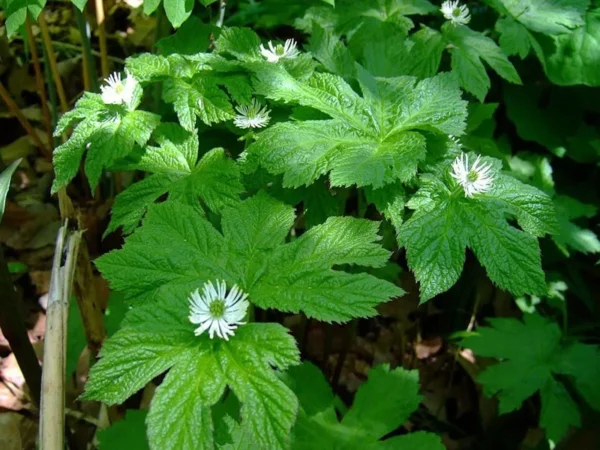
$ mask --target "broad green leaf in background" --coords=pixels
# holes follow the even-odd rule
[[[144,423],[147,415],[147,411],[137,410],[127,410],[125,418],[114,423],[108,428],[98,431],[97,435],[99,442],[99,446],[100,450],[145,450],[149,449],[148,443],[146,437],[146,431]]]
[[[87,3],[88,0],[71,0],[71,1],[79,10],[83,12],[84,8]]]
[[[218,402],[228,385],[241,403],[242,426],[261,448],[283,449],[287,447],[297,408],[297,400],[293,394],[275,374],[272,368],[282,369],[298,363],[299,357],[295,342],[283,326],[272,323],[252,323],[239,327],[229,341],[211,339],[206,335],[194,336],[194,327],[188,320],[188,302],[186,298],[170,297],[163,301],[137,307],[128,312],[120,330],[103,345],[99,362],[92,368],[83,398],[98,400],[110,404],[121,403],[159,374],[171,369],[153,397],[147,419],[149,445],[151,449],[170,450],[212,449],[214,445],[211,407]]]
[[[167,193],[170,200],[196,205],[199,197],[211,210],[216,212],[239,201],[239,196],[243,190],[238,169],[233,160],[226,158],[223,149],[214,149],[205,154],[198,162],[198,139],[195,129],[191,134],[175,124],[161,124],[154,133],[154,140],[158,142],[158,147],[147,146],[143,153],[130,155],[131,163],[124,165],[129,169],[140,169],[153,174],[139,182],[135,183],[116,197],[112,212],[111,221],[104,235],[122,227],[125,234],[131,233],[139,224],[148,206]]]
[[[590,0],[488,0],[499,12],[513,18],[527,28],[538,33],[549,34],[555,34],[568,33],[584,24],[583,16],[590,4]]]
[[[541,396],[542,406],[540,424],[546,431],[548,438],[556,444],[566,435],[569,426],[580,426],[580,414],[575,401],[555,375],[565,376],[572,380],[581,398],[596,410],[600,410],[600,389],[596,381],[600,376],[600,351],[599,347],[576,342],[564,341],[559,327],[550,320],[536,314],[524,314],[524,320],[499,318],[489,320],[491,327],[479,328],[476,335],[468,337],[462,341],[461,345],[473,350],[477,355],[502,359],[502,361],[484,370],[477,380],[483,384],[485,393],[489,396],[497,395],[500,401],[500,413],[506,413],[519,408],[522,402],[539,391]]]
[[[407,182],[415,177],[418,162],[425,158],[426,152],[425,138],[421,131],[426,130],[442,134],[462,135],[465,127],[466,107],[453,76],[444,74],[418,82],[414,77],[375,78],[362,69],[359,75],[363,97],[359,96],[340,76],[316,73],[305,82],[297,81],[281,68],[264,69],[260,67],[257,71],[257,91],[274,100],[297,103],[314,108],[330,116],[331,120],[320,120],[279,123],[262,132],[247,150],[247,161],[261,165],[272,174],[283,174],[283,186],[294,187],[311,184],[318,177],[328,173],[332,186],[371,186],[377,188],[396,181]]]
[[[21,26],[25,24],[27,14],[30,14],[34,21],[36,20],[46,4],[46,0],[5,0],[6,26],[8,37],[11,37]]]
[[[557,212],[557,218],[559,226],[559,232],[551,237],[558,247],[566,256],[570,256],[570,250],[586,253],[600,253],[600,241],[595,233],[591,229],[581,228],[575,221],[578,219],[595,217],[598,208],[593,205],[585,204],[571,197],[565,196],[558,196],[554,198],[554,202]]]
[[[567,85],[584,84],[590,86],[600,86],[600,9],[592,9],[585,14],[583,25],[569,33],[565,33],[541,39],[544,55],[543,62],[548,78],[554,83],[560,85]]]
[[[507,175],[496,172],[492,189],[473,198],[466,198],[458,185],[447,177],[445,182],[432,175],[422,175],[420,189],[406,205],[415,211],[411,218],[400,227],[398,238],[400,245],[406,247],[408,263],[420,284],[421,302],[449,289],[458,280],[464,264],[466,247],[471,248],[494,283],[516,295],[531,294],[542,294],[547,290],[541,265],[539,245],[536,238],[557,231],[555,212],[551,200],[546,194]],[[506,219],[512,216],[516,218],[521,230],[508,224]],[[499,162],[495,160],[494,165],[498,171]]]
[[[461,85],[465,90],[472,93],[482,102],[490,88],[491,83],[481,60],[485,61],[499,76],[512,83],[521,84],[521,80],[516,70],[504,53],[493,40],[465,26],[455,26],[450,23],[446,23],[441,27],[444,37],[450,47],[452,58],[452,69],[457,75]]]
[[[190,17],[195,3],[194,0],[163,0],[164,9],[168,20],[174,28],[178,28]],[[157,9],[161,2],[161,0],[145,0],[143,4],[143,10],[145,14],[149,15]],[[206,0],[199,3],[207,4]]]
[[[5,211],[6,200],[10,186],[12,176],[23,158],[21,158],[14,161],[6,168],[0,173],[0,222]]]
[[[500,33],[499,43],[503,51],[509,56],[518,54],[522,60],[529,54],[531,47],[535,48],[537,56],[541,56],[541,51],[538,43],[536,39],[526,27],[513,19],[509,17],[501,17],[496,23],[495,29]]]
[[[161,39],[156,43],[156,47],[160,53],[164,56],[175,54],[192,55],[198,53],[207,51],[209,47],[211,34],[217,34],[220,28],[205,24],[198,17],[192,16],[173,34]]]
[[[422,448],[433,450],[444,449],[440,439],[434,434],[422,432],[413,433],[380,441],[386,435],[404,423],[420,404],[418,376],[417,371],[409,371],[399,368],[391,370],[388,365],[380,365],[370,370],[368,381],[359,388],[352,407],[339,422],[334,406],[334,399],[329,386],[321,372],[309,362],[302,365],[291,369],[288,374],[288,383],[298,397],[300,404],[300,411],[294,430],[292,450],[307,450],[317,448],[371,449]]]
[[[66,363],[66,376],[71,377],[75,371],[80,357],[87,344],[83,323],[76,299],[74,298],[70,301],[67,325],[67,330]]]
[[[309,50],[318,61],[329,71],[341,76],[347,80],[352,79],[355,75],[356,70],[354,58],[348,49],[340,40],[339,36],[336,36],[315,23],[312,29],[312,34],[309,41]]]
[[[167,298],[175,298],[184,303],[191,291],[201,287],[206,281],[222,279],[230,285],[236,284],[249,294],[249,301],[263,308],[275,308],[281,311],[302,312],[311,317],[327,321],[347,321],[354,317],[368,317],[376,314],[375,305],[403,293],[400,288],[367,274],[351,274],[331,268],[344,264],[374,267],[384,266],[390,254],[377,243],[381,238],[377,235],[378,223],[349,217],[331,217],[324,224],[315,226],[291,243],[282,244],[294,221],[294,210],[262,193],[224,210],[222,217],[222,235],[195,208],[175,202],[169,202],[151,206],[142,226],[126,242],[123,248],[103,256],[95,262],[113,289],[123,292],[130,301],[163,301]]]
[[[55,131],[56,136],[60,135],[75,123],[79,122],[68,141],[58,147],[54,151],[53,161],[55,172],[55,179],[52,186],[53,194],[70,182],[77,172],[83,153],[87,151],[84,169],[93,192],[98,183],[103,169],[108,168],[117,160],[126,156],[133,150],[136,144],[142,146],[148,141],[153,131],[158,125],[160,121],[160,117],[149,112],[136,110],[130,111],[118,105],[105,105],[99,94],[86,93],[77,103],[75,109],[64,114],[59,122]]]

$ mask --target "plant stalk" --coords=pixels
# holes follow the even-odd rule
[[[40,405],[40,400],[42,372],[37,357],[29,339],[25,326],[22,312],[19,306],[19,302],[13,282],[9,272],[2,247],[0,245],[0,327],[3,333],[10,345],[11,349],[14,354],[28,386],[33,400],[36,405]]]
[[[43,13],[39,15],[38,20],[42,34],[42,38],[46,49],[47,60],[50,66],[53,79],[60,103],[62,112],[68,111],[68,103],[61,77],[58,68],[56,57],[54,52],[50,35]]]
[[[40,99],[42,112],[44,119],[44,123],[47,135],[48,145],[52,148],[53,136],[53,125],[48,106],[48,102],[45,85],[44,78],[42,74],[41,66],[37,50],[36,44],[28,14],[26,20],[26,29],[35,72],[36,83]],[[49,156],[51,157],[51,151]]]
[[[225,15],[227,4],[226,5],[226,0],[220,0],[219,5],[219,17],[216,23],[216,26],[220,28],[221,27],[223,26]]]
[[[69,232],[67,229],[68,221],[59,230],[55,249],[46,319],[46,332],[44,344],[44,352],[42,382],[42,393],[40,413],[40,441],[43,445],[43,450],[64,450],[65,431],[65,376],[67,325],[69,302],[74,274],[82,232]]]
[[[108,55],[107,48],[106,32],[105,27],[105,13],[104,9],[103,0],[95,0],[96,16],[99,41],[100,56],[101,64],[101,69],[102,77],[105,78],[109,76],[109,67],[107,55]]]

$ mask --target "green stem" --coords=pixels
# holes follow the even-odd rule
[[[48,61],[48,56],[46,47],[43,44],[41,47],[43,52],[45,64],[44,65],[44,71],[47,87],[48,85],[48,96],[50,103],[50,108],[52,123],[52,129],[54,130],[56,125],[58,121],[58,102],[57,95]],[[59,145],[56,137],[54,137],[53,148],[55,148]]]
[[[86,59],[89,79],[91,88],[93,92],[99,92],[99,86],[95,63],[95,60],[92,55],[90,41],[87,32],[87,24],[85,18],[81,12],[77,7],[73,6],[75,13],[75,17],[81,38],[84,57]]]

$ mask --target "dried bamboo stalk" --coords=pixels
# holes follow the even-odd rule
[[[44,346],[44,353],[42,379],[42,390],[40,414],[40,442],[42,450],[63,450],[65,438],[65,372],[66,354],[67,322],[71,289],[78,256],[82,232],[68,232],[66,223],[59,229],[55,250],[48,304],[46,315],[46,332]]]

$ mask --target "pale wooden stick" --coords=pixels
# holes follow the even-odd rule
[[[40,412],[40,442],[42,450],[64,450],[65,416],[65,375],[67,323],[70,294],[82,232],[67,232],[67,222],[59,230],[55,251],[46,316],[46,327],[42,379],[42,394]]]

